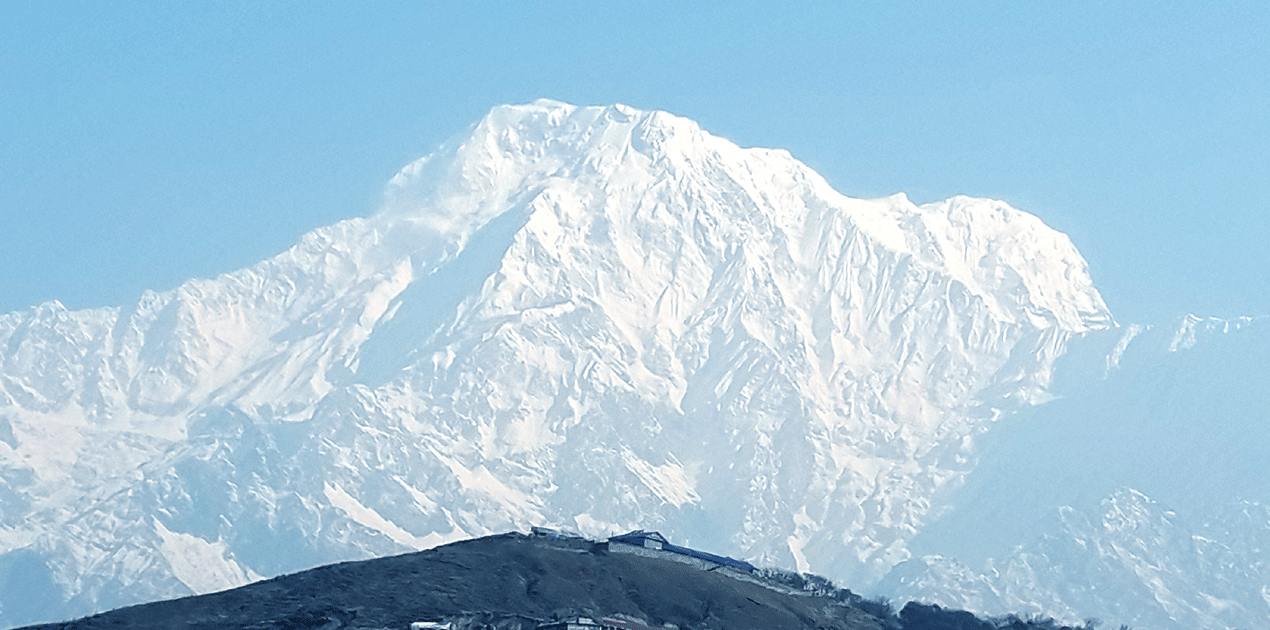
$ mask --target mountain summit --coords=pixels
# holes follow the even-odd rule
[[[871,200],[845,198],[785,151],[740,148],[668,113],[539,102],[496,108],[465,136],[406,167],[390,181],[382,211],[314,231],[274,259],[212,279],[198,279],[121,307],[70,312],[55,302],[0,318],[0,584],[28,584],[39,596],[0,595],[0,622],[41,621],[157,598],[217,590],[327,562],[383,555],[535,524],[564,526],[596,537],[645,526],[740,557],[854,581],[873,581],[912,555],[905,545],[931,520],[936,502],[972,470],[975,441],[1003,411],[1047,400],[1054,366],[1071,339],[1115,325],[1070,239],[1001,201],[960,197],[918,207],[902,195]]]

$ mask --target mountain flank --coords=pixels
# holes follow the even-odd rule
[[[541,626],[564,627],[591,620],[598,627],[695,630],[798,629],[836,630],[995,629],[1061,629],[1052,622],[1025,622],[1015,618],[991,623],[967,613],[910,603],[897,617],[886,602],[871,602],[820,577],[769,570],[750,571],[721,562],[730,559],[700,553],[695,559],[681,550],[654,552],[612,539],[606,543],[540,529],[533,535],[510,533],[463,541],[424,551],[371,560],[330,565],[221,592],[128,607],[69,622],[31,627],[43,630],[87,630],[96,628],[259,630],[313,628],[379,630],[418,627],[463,629],[532,630]]]
[[[390,556],[540,524],[598,538],[651,523],[676,542],[764,565],[817,574],[901,601],[930,601],[987,615],[1046,615],[1072,625],[1095,615],[1157,630],[1263,627],[1270,616],[1270,469],[1265,366],[1270,359],[1270,317],[1186,318],[1170,325],[1116,323],[1072,239],[1005,201],[960,196],[918,205],[903,195],[853,200],[783,150],[741,147],[670,113],[539,101],[494,108],[484,119],[392,177],[378,210],[312,231],[279,255],[216,278],[197,279],[111,307],[71,312],[57,301],[0,316],[0,628],[72,619],[140,603],[213,593],[322,565]]]
[[[1069,238],[1002,201],[961,197],[919,206],[902,195],[869,200],[847,198],[786,151],[740,147],[684,118],[622,106],[586,107],[540,101],[496,108],[466,133],[391,178],[379,211],[315,230],[278,256],[215,278],[197,279],[116,307],[71,312],[57,302],[0,316],[0,582],[43,576],[33,598],[0,593],[0,626],[47,622],[148,601],[215,592],[315,566],[392,555],[543,523],[597,537],[651,523],[684,544],[865,586],[913,556],[907,542],[941,512],[940,500],[973,470],[976,441],[1003,413],[1045,399],[1054,363],[1072,340],[1115,324]]]

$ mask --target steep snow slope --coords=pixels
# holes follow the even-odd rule
[[[388,553],[536,523],[568,526],[596,536],[640,525],[750,559],[811,570],[854,582],[876,578],[910,555],[906,543],[929,521],[932,505],[970,471],[974,440],[1006,409],[1045,400],[1055,360],[1073,337],[1111,326],[1110,317],[1071,241],[1033,217],[996,201],[961,197],[919,207],[900,196],[875,200],[846,199],[784,151],[739,148],[682,118],[624,107],[582,108],[542,101],[494,110],[465,137],[402,170],[390,183],[383,211],[315,231],[285,253],[247,269],[144,297],[134,306],[71,313],[55,303],[0,317],[0,546],[9,564],[49,581],[47,608],[0,596],[4,622],[61,616],[158,597],[210,590],[324,562]]]
[[[1077,620],[1093,614],[1113,623],[1152,628],[1253,628],[1270,619],[1270,485],[1270,432],[1267,427],[1270,392],[1264,385],[1266,365],[1270,363],[1270,317],[1221,320],[1188,317],[1172,328],[1133,327],[1094,336],[1075,345],[1056,370],[1054,390],[1059,399],[1006,420],[982,444],[982,463],[949,501],[952,510],[929,525],[909,546],[920,557],[896,567],[878,587],[898,598],[915,597],[997,614],[1030,609]]]

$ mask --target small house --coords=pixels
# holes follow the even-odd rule
[[[626,544],[649,549],[663,550],[670,543],[661,533],[654,531],[637,530],[627,533],[609,538],[610,543],[614,542]]]
[[[536,626],[536,630],[611,630],[613,627],[596,621],[596,620],[586,617],[574,617],[565,620],[540,624]]]
[[[429,621],[418,621],[410,623],[410,630],[452,630],[452,626],[449,622]]]
[[[608,549],[613,551],[651,555],[695,565],[706,570],[712,570],[722,567],[746,573],[752,573],[757,570],[753,565],[747,562],[671,544],[663,535],[655,531],[636,530],[631,532],[609,538]],[[668,552],[666,555],[652,554],[645,550]]]

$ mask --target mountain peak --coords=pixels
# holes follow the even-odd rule
[[[1107,324],[1110,316],[1069,239],[1003,202],[963,197],[917,207],[902,195],[872,200],[848,199],[786,151],[739,147],[678,116],[621,106],[585,107],[538,101],[495,108],[465,134],[392,177],[381,212],[315,230],[282,255],[219,278],[193,281],[114,310],[0,318],[0,418],[6,419],[0,476],[18,485],[0,490],[2,539],[28,541],[70,598],[93,598],[106,587],[77,575],[87,565],[102,580],[131,584],[116,600],[210,588],[199,576],[269,575],[326,560],[366,557],[535,523],[565,525],[593,535],[650,524],[688,542],[725,530],[738,533],[716,543],[732,555],[863,579],[875,578],[906,556],[905,543],[926,521],[938,491],[969,471],[972,439],[992,421],[995,408],[1043,398],[1056,359],[1072,336]],[[80,514],[125,514],[101,524]]]
[[[1111,316],[1089,277],[1087,266],[1068,238],[1034,217],[998,201],[961,196],[918,207],[901,194],[875,201],[851,200],[832,190],[820,176],[782,150],[744,149],[704,131],[693,121],[659,111],[643,111],[623,105],[582,107],[541,99],[530,104],[496,107],[463,138],[405,168],[390,182],[385,214],[410,217],[435,229],[443,239],[462,241],[492,219],[543,195],[542,200],[572,197],[593,214],[622,201],[661,208],[655,229],[645,215],[632,230],[669,229],[689,230],[702,208],[687,189],[712,181],[714,200],[722,209],[713,223],[738,228],[725,237],[748,243],[774,236],[804,242],[809,231],[842,220],[881,245],[950,276],[1006,320],[1057,325],[1074,332],[1111,325]]]

